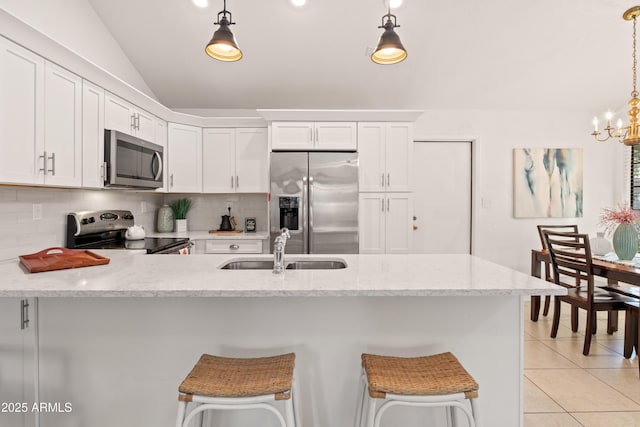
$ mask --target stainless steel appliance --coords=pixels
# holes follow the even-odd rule
[[[104,158],[105,162],[105,178],[104,183],[105,187],[122,187],[148,189],[159,188],[163,186],[163,147],[159,145],[113,130],[105,130]]]
[[[358,253],[358,160],[357,153],[315,152],[273,152],[271,156],[270,217],[270,247],[272,253],[274,240],[280,233],[281,228],[285,227],[290,230],[291,237],[287,240],[286,253],[308,253],[312,254],[343,253]]]
[[[154,238],[146,237],[140,240],[126,240],[125,235],[128,228],[134,226],[134,216],[129,210],[103,210],[101,211],[89,211],[69,213],[67,217],[66,247],[72,249],[128,249],[145,250],[149,254],[180,254],[189,253],[193,243],[187,238]]]

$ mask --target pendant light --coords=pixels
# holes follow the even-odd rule
[[[396,24],[396,16],[390,13],[390,5],[389,5],[387,14],[382,17],[382,25],[377,28],[384,28],[384,31],[379,40],[377,47],[371,56],[372,61],[376,63],[386,65],[398,63],[404,60],[407,56],[407,52],[402,44],[398,35],[393,29],[400,26]],[[385,18],[387,19],[385,23]]]
[[[226,0],[224,1],[223,11],[218,13],[217,20],[213,25],[218,25],[221,27],[215,31],[211,40],[207,45],[205,49],[206,54],[215,59],[227,62],[237,61],[241,59],[243,55],[238,46],[235,37],[228,26],[236,24],[232,20],[232,14],[226,10]]]

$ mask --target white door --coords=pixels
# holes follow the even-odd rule
[[[385,192],[386,175],[385,158],[386,124],[379,122],[362,122],[358,124],[358,137],[359,177],[359,192]]]
[[[81,187],[82,182],[82,80],[79,76],[46,61],[45,72],[45,136],[46,166],[45,181],[46,185],[71,186]]]
[[[170,123],[168,127],[169,185],[168,192],[202,192],[202,128],[192,126]]]
[[[238,128],[236,132],[235,157],[236,179],[236,191],[246,193],[265,193],[269,191],[268,158],[268,152],[267,133],[265,128]]]
[[[87,81],[83,81],[82,116],[82,186],[88,188],[102,188],[104,183],[104,89],[94,85]]]
[[[308,150],[313,148],[314,134],[313,136],[314,126],[314,122],[273,122],[271,126],[271,144],[272,150],[286,149],[297,150]]]
[[[203,172],[203,191],[206,193],[230,193],[235,192],[235,129],[227,128],[212,128],[203,130],[203,152],[202,156]]]
[[[415,220],[414,225],[412,253],[467,254],[471,253],[471,193],[472,165],[471,161],[472,147],[471,142],[426,142],[416,141],[414,145],[413,161],[414,211]]]
[[[21,47],[0,37],[0,182],[32,184],[43,183],[45,177],[39,170],[43,165],[43,159],[39,158],[44,153],[44,59]]]
[[[408,254],[411,248],[412,232],[412,197],[411,193],[386,193],[386,253],[391,254]]]
[[[386,233],[385,229],[386,209],[386,198],[384,193],[359,193],[359,252],[362,254],[381,254],[385,253],[385,243]]]
[[[314,149],[319,150],[339,150],[354,151],[357,149],[356,122],[315,122],[315,140]]]

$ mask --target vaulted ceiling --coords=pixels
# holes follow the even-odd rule
[[[389,108],[569,109],[601,111],[606,108],[623,109],[631,89],[631,23],[622,20],[622,12],[634,4],[612,0],[406,0],[395,12],[399,26],[397,31],[409,53],[407,61],[391,66],[376,65],[369,58],[369,50],[375,46],[381,31],[377,27],[386,11],[383,0],[309,0],[303,8],[293,7],[289,0],[227,0],[227,6],[237,24],[231,27],[245,56],[237,63],[218,62],[205,55],[204,47],[211,37],[217,13],[222,9],[222,0],[211,0],[207,9],[198,8],[189,0],[88,0],[160,101],[171,108]]]

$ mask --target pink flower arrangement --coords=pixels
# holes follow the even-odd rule
[[[611,234],[619,224],[637,224],[639,218],[638,215],[628,204],[624,203],[625,204],[619,204],[617,209],[603,208],[600,218],[599,224],[603,226],[609,235]]]

